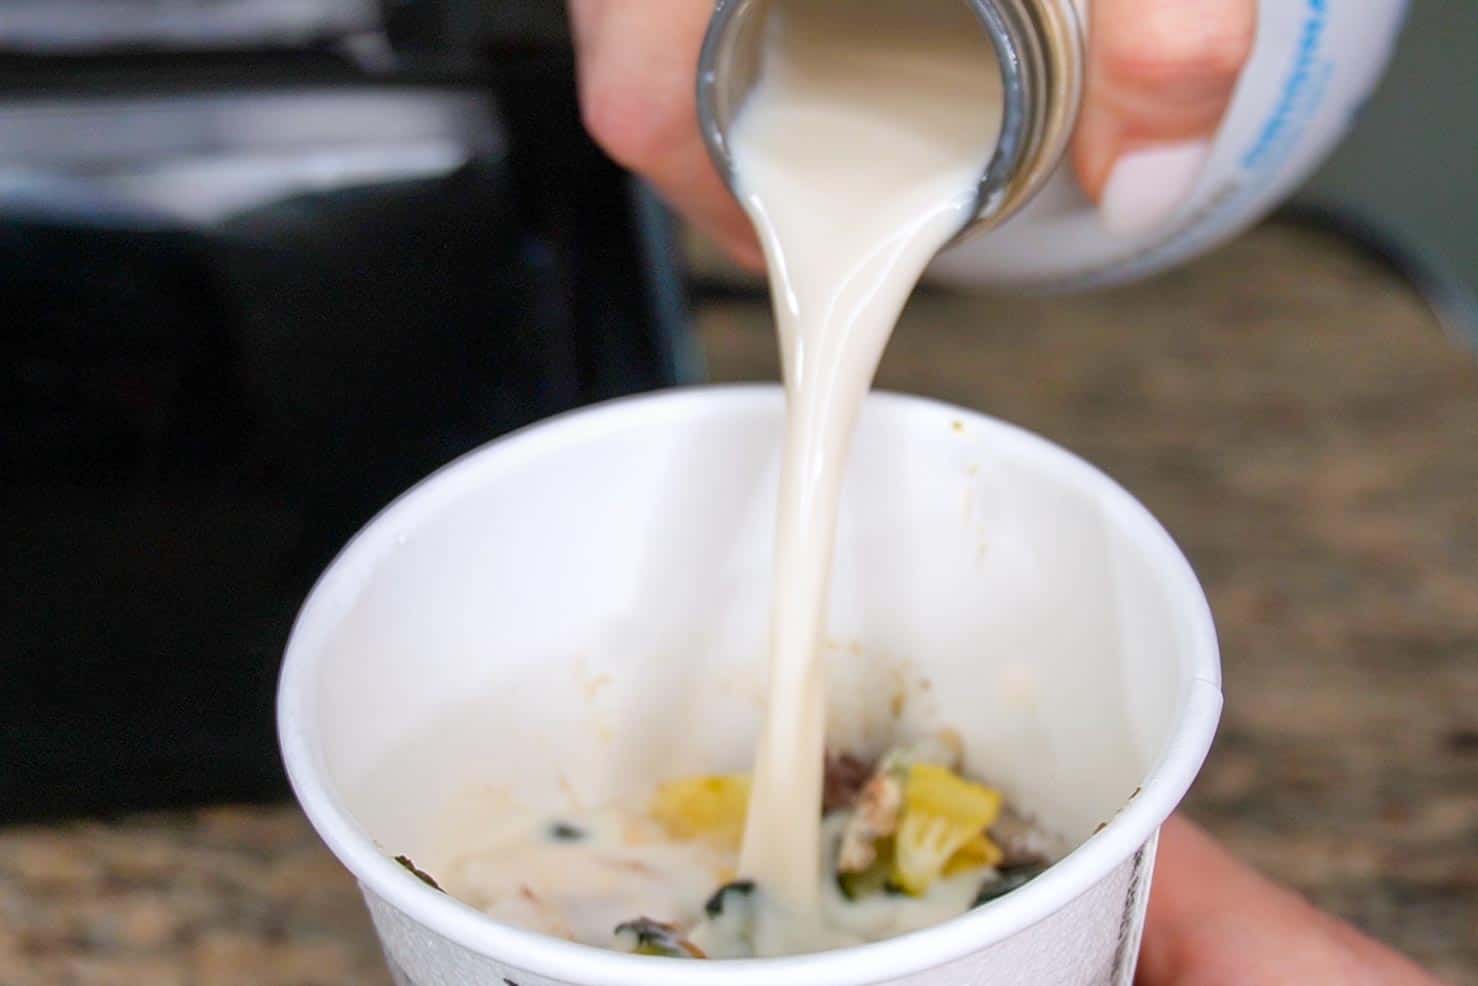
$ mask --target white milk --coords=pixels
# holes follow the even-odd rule
[[[792,917],[787,926],[804,926],[817,913],[825,702],[821,650],[840,490],[854,424],[884,348],[906,300],[936,252],[962,228],[972,213],[977,182],[996,144],[1001,116],[1000,78],[991,43],[964,3],[950,0],[778,0],[767,22],[761,79],[742,109],[730,134],[737,188],[764,244],[781,347],[788,413],[779,505],[767,716],[755,764],[753,791],[739,869]]]
[[[574,842],[549,839],[547,822],[523,818],[473,852],[435,863],[452,894],[505,921],[590,944],[609,945],[618,922],[644,916],[693,929],[693,939],[709,956],[782,955],[838,948],[926,927],[969,910],[980,884],[979,872],[939,881],[921,899],[888,894],[853,903],[841,896],[834,868],[838,819],[821,820],[826,701],[821,653],[840,492],[855,422],[894,324],[927,264],[973,214],[977,183],[995,146],[1001,123],[1001,82],[991,42],[964,2],[943,0],[775,0],[767,22],[762,75],[730,132],[737,187],[766,249],[783,360],[788,411],[779,503],[771,634],[771,679],[741,854],[671,843],[630,810],[580,820],[586,837]],[[751,927],[703,920],[706,897],[736,874],[756,885]]]
[[[458,899],[505,923],[600,947],[612,947],[616,926],[639,917],[652,917],[683,930],[708,958],[741,958],[847,947],[927,928],[969,910],[982,886],[982,870],[940,878],[920,898],[880,893],[858,901],[847,900],[839,889],[835,868],[827,862],[813,868],[818,910],[814,920],[798,921],[777,907],[760,907],[755,911],[754,941],[748,925],[705,919],[705,905],[718,888],[733,878],[734,852],[699,841],[675,841],[656,826],[641,808],[610,807],[582,817],[574,826],[541,816],[515,813],[504,817],[472,847],[437,860],[434,869],[441,886]],[[830,859],[834,860],[844,818],[832,815],[822,827]],[[568,825],[569,838],[553,834],[559,824]]]
[[[732,855],[700,842],[673,841],[643,813],[610,808],[581,818],[567,830],[575,837],[562,839],[554,834],[555,820],[522,813],[507,813],[492,826],[485,814],[472,820],[485,828],[474,845],[435,861],[435,876],[450,894],[499,920],[556,937],[609,948],[617,925],[647,915],[692,926],[703,917],[703,905],[716,888],[732,878]]]

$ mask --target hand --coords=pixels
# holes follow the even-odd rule
[[[699,50],[714,0],[568,0],[577,57],[580,105],[587,130],[616,162],[647,179],[668,201],[747,269],[762,270],[763,257],[751,225],[713,167],[698,129],[695,91]]]
[[[1172,818],[1162,829],[1136,985],[1141,986],[1302,986],[1309,983],[1375,986],[1436,986],[1437,981],[1405,958],[1315,908],[1299,896],[1268,881],[1232,857],[1200,829],[1184,819]]]
[[[1149,227],[1166,218],[1191,187],[1251,50],[1256,28],[1257,0],[1093,0],[1088,85],[1072,158],[1084,189],[1100,204],[1107,227],[1127,234]],[[713,0],[569,0],[578,58],[582,112],[589,132],[617,162],[646,178],[680,211],[747,267],[758,269],[763,261],[750,224],[712,167],[697,128],[694,90],[698,53]]]

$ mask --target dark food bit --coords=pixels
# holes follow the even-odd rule
[[[838,756],[827,756],[823,781],[823,814],[829,814],[836,811],[853,809],[860,792],[874,772],[876,765],[862,760],[849,754],[842,754]]]
[[[1048,862],[1048,856],[1041,843],[1042,837],[1029,821],[1006,804],[997,821],[990,827],[989,836],[1001,848],[1004,856],[997,869],[1008,870],[1034,866],[1045,866]]]
[[[726,957],[747,957],[753,955],[756,924],[756,884],[749,880],[738,880],[725,885],[712,895],[705,905],[708,927],[715,936],[712,941],[732,943],[728,946],[738,950]]]
[[[678,958],[706,958],[705,954],[693,944],[683,939],[675,926],[644,917],[620,924],[613,930],[619,947],[631,954]]]
[[[548,826],[547,833],[550,839],[561,842],[574,842],[583,840],[587,835],[584,830],[572,824],[562,821],[555,821]]]
[[[1044,872],[1049,866],[1045,863],[1038,863],[1000,871],[999,875],[988,878],[981,887],[972,905],[974,907],[993,901],[1023,886]]]
[[[409,857],[404,855],[396,855],[394,860],[428,886],[438,891],[444,892],[435,879],[425,872],[416,867]]]
[[[705,912],[709,918],[717,918],[726,913],[732,913],[735,909],[732,902],[741,897],[747,906],[756,888],[752,880],[738,880],[726,884],[718,889],[708,900],[705,905]]]

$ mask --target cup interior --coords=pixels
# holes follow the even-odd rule
[[[631,400],[565,417],[493,444],[448,466],[389,507],[340,556],[308,599],[290,642],[280,709],[288,769],[312,816],[337,813],[356,836],[429,866],[476,833],[453,822],[478,802],[565,811],[638,795],[660,780],[693,773],[747,769],[764,701],[774,511],[784,404],[776,387],[714,388]],[[868,754],[913,733],[948,725],[964,739],[968,770],[1003,788],[1011,800],[1075,845],[1113,818],[1141,790],[1157,803],[1146,834],[1169,812],[1204,755],[1214,723],[1186,721],[1192,692],[1220,685],[1214,637],[1204,598],[1184,558],[1146,510],[1098,471],[1047,442],[989,418],[923,400],[874,394],[864,412],[849,466],[830,603],[831,745]],[[1176,751],[1189,768],[1158,781],[1154,770]]]

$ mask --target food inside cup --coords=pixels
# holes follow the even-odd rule
[[[766,921],[769,882],[740,864],[731,806],[753,759],[767,708],[775,465],[785,399],[777,388],[661,395],[575,416],[464,459],[387,510],[343,553],[298,617],[282,675],[283,756],[311,821],[361,883],[390,958],[408,981],[543,980],[603,986],[755,981],[730,967],[715,939],[762,951],[779,921]],[[989,977],[1034,982],[1031,970],[1057,965],[1099,972],[1132,954],[1152,863],[1154,830],[1181,797],[1210,742],[1220,704],[1214,630],[1194,574],[1159,524],[1107,479],[1041,440],[957,408],[891,396],[874,397],[854,445],[831,579],[827,632],[826,790],[808,820],[827,819],[812,886],[834,935],[819,956],[778,960],[776,980],[827,983],[978,979],[966,955],[993,951]],[[905,789],[889,848],[887,795],[860,792],[927,740],[943,750],[913,760],[946,771],[898,771],[998,817],[931,865],[897,864],[909,804]],[[1040,838],[1052,870],[1012,867],[1013,832]],[[915,927],[957,885],[944,921],[866,948],[830,948]],[[713,812],[661,813],[659,795],[698,788]],[[600,950],[624,947],[692,955],[683,942],[713,960],[636,958]],[[390,857],[403,855],[445,894]]]
[[[996,900],[1037,876],[1064,853],[1064,843],[1014,809],[988,781],[965,772],[959,738],[947,730],[869,760],[846,752],[827,758],[821,859],[817,861],[819,909],[810,915],[788,908],[739,871],[739,848],[749,801],[749,777],[741,774],[695,776],[659,784],[646,800],[573,817],[530,814],[498,819],[496,836],[469,852],[451,856],[431,875],[402,860],[411,874],[506,923],[584,944],[637,954],[685,959],[766,957],[846,947],[922,929]]]

